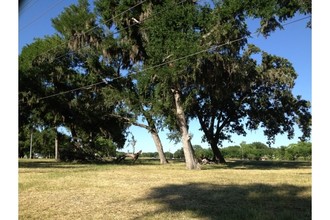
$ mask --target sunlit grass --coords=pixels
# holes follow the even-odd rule
[[[20,160],[19,173],[19,219],[193,219],[311,219],[311,167],[310,163],[252,162],[230,162],[226,165],[208,165],[202,166],[202,170],[193,171],[185,169],[185,164],[181,162],[172,162],[167,165],[159,165],[157,161],[139,160],[134,164],[129,161],[123,164],[81,164],[59,163],[49,160]]]

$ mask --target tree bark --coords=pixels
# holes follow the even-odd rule
[[[162,144],[156,128],[153,122],[152,123],[152,119],[145,114],[144,115],[148,123],[148,125],[145,125],[140,123],[134,122],[130,119],[129,118],[117,115],[112,115],[112,116],[120,118],[136,126],[144,128],[148,130],[151,134],[153,139],[156,146],[157,151],[160,159],[160,164],[167,164],[168,162],[168,160],[166,159]]]
[[[161,141],[157,132],[152,129],[151,131],[150,131],[155,144],[157,149],[160,161],[160,164],[168,164],[168,160],[166,158],[164,153],[163,148]]]
[[[58,161],[59,161],[60,158],[59,155],[58,140],[58,136],[59,138],[58,132],[55,126],[55,133],[56,131],[55,140],[55,147],[54,145],[55,149],[55,160]]]
[[[190,137],[188,132],[188,128],[183,108],[181,103],[180,96],[181,96],[179,91],[177,90],[171,90],[174,92],[174,96],[176,109],[176,114],[181,134],[182,138],[183,148],[185,159],[186,164],[186,168],[191,170],[194,169],[198,169],[198,166],[190,140]]]
[[[30,152],[29,159],[32,159],[33,157],[32,153],[33,139],[33,131],[34,130],[30,129]]]
[[[55,160],[58,161],[59,160],[58,153],[59,152],[58,149],[58,139],[56,135],[55,140]]]
[[[70,124],[70,128],[72,139],[76,140],[75,139],[77,138],[77,134],[75,128],[76,127],[72,124]]]
[[[220,121],[219,120],[216,126],[217,127],[216,134],[213,133],[214,124],[215,120],[215,116],[212,117],[211,124],[208,128],[204,122],[203,118],[201,114],[197,114],[201,127],[205,135],[207,140],[211,147],[213,154],[213,158],[212,160],[217,162],[220,163],[226,163],[225,159],[224,158],[217,145],[219,137],[218,139],[218,137],[221,130],[224,125],[223,123],[220,127],[219,125]]]
[[[160,161],[160,164],[167,164],[168,162],[165,155],[161,141],[157,131],[156,127],[151,118],[149,118],[146,114],[145,117],[148,123],[149,130],[151,134],[157,149]]]
[[[124,160],[125,160],[126,157],[131,157],[133,159],[133,163],[135,163],[135,162],[138,158],[142,152],[142,150],[140,150],[140,151],[136,153],[131,153],[133,154],[129,153],[128,153],[124,155],[123,155],[116,159],[116,160],[118,163]]]
[[[226,162],[217,145],[218,144],[211,144],[211,148],[213,152],[213,160],[218,162],[221,163],[226,163]]]

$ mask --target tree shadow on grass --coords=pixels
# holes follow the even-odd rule
[[[70,162],[64,161],[57,161],[54,159],[19,159],[18,162],[18,167],[21,168],[59,168],[63,169],[68,168],[72,169],[75,168],[81,168],[88,167],[92,165],[102,166],[105,165],[113,164],[112,162],[102,161],[74,161]]]
[[[72,169],[75,168],[80,168],[91,165],[103,166],[104,165],[114,165],[118,166],[123,165],[123,166],[132,165],[160,165],[159,160],[155,159],[138,159],[137,161],[133,162],[133,160],[129,159],[124,160],[119,163],[115,161],[106,161],[82,162],[65,162],[57,161],[53,159],[36,159],[28,160],[30,159],[25,159],[23,160],[18,160],[18,167],[21,168],[59,168],[63,169],[68,168]]]
[[[311,197],[303,197],[302,194],[306,192],[310,192],[311,189],[307,187],[299,187],[287,184],[272,186],[274,185],[261,184],[239,185],[222,185],[203,183],[191,183],[182,185],[172,184],[152,189],[152,192],[142,200],[158,204],[159,209],[153,212],[147,213],[135,219],[151,219],[155,216],[162,216],[171,213],[180,219],[184,216],[184,219],[204,219],[215,220],[219,219],[224,220],[254,220],[297,219],[302,220],[307,219],[311,219]]]
[[[222,169],[226,168],[237,169],[258,169],[263,170],[284,169],[291,169],[310,168],[311,166],[311,162],[309,161],[262,161],[242,160],[230,160],[232,161],[228,161],[225,165],[214,164],[206,165],[203,166],[204,169]]]
[[[123,166],[132,165],[146,165],[150,166],[151,165],[160,166],[159,159],[150,159],[140,158],[134,162],[130,159],[127,159],[119,163],[115,161],[106,161],[84,162],[63,162],[57,161],[53,159],[34,159],[30,160],[28,159],[18,160],[18,167],[21,168],[71,168],[81,168],[85,166],[92,165],[125,165]],[[311,162],[297,161],[259,161],[231,160],[233,161],[228,161],[225,165],[221,164],[214,164],[202,165],[202,169],[210,170],[211,169],[258,169],[262,170],[273,169],[288,169],[311,168]],[[184,161],[180,160],[169,160],[170,164],[184,164]]]
[[[68,168],[72,169],[73,168],[80,168],[87,164],[70,163],[64,162],[60,162],[53,160],[46,160],[38,159],[34,159],[32,160],[25,160],[23,161],[19,160],[18,163],[18,167],[21,168],[59,168],[63,169]]]

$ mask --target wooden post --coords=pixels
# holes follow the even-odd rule
[[[30,154],[29,159],[32,159],[32,152],[33,138],[33,131],[34,130],[30,129]]]
[[[58,140],[56,135],[55,140],[55,160],[58,160]]]

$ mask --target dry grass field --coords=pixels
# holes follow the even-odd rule
[[[230,161],[225,165],[203,165],[201,170],[185,170],[185,163],[172,161],[167,165],[159,165],[157,161],[139,159],[135,164],[131,164],[129,160],[122,164],[82,164],[60,163],[49,160],[35,159],[37,160],[19,160],[19,219],[69,219],[126,219],[171,219],[248,220],[297,219],[302,220],[311,218],[311,162],[280,162],[262,161],[258,162],[240,161]]]

